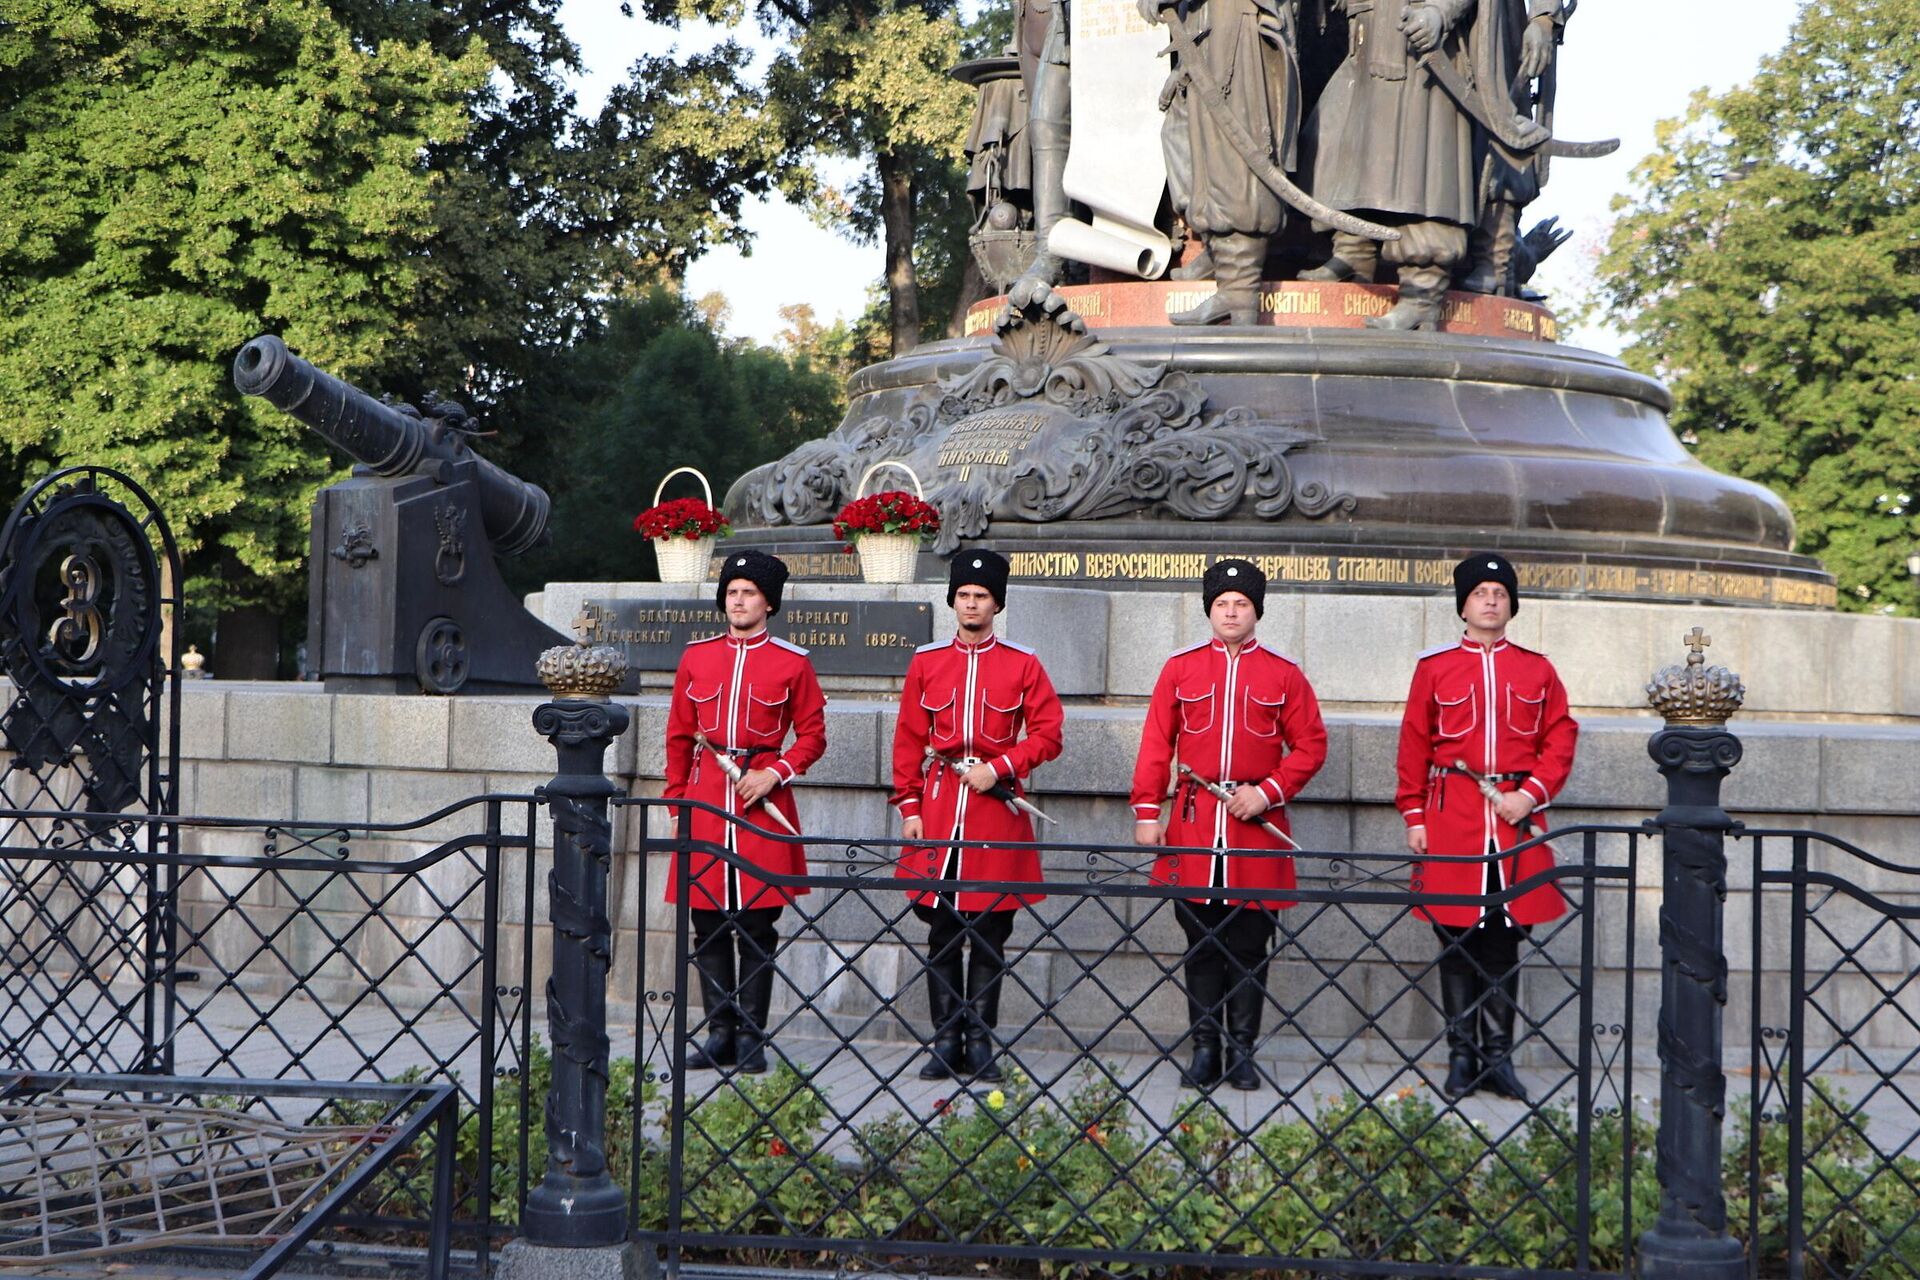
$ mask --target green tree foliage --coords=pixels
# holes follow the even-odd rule
[[[962,57],[962,31],[954,0],[753,0],[752,15],[762,34],[781,43],[767,67],[751,120],[742,114],[746,98],[716,103],[715,128],[728,131],[755,126],[772,175],[786,194],[857,238],[883,241],[892,350],[902,353],[920,341],[922,326],[916,243],[921,220],[950,200],[951,173],[959,162],[973,95],[947,74]],[[740,0],[646,0],[647,17],[670,24],[694,17],[732,27],[749,18]],[[822,178],[823,162],[833,158],[858,160],[864,167],[858,179],[842,190]]]
[[[555,541],[551,547],[507,566],[518,587],[530,590],[549,580],[619,580],[650,576],[654,569],[651,550],[631,526],[635,515],[650,504],[658,481],[676,466],[693,465],[713,484],[715,503],[740,474],[832,429],[843,408],[841,375],[809,358],[724,338],[701,319],[694,304],[669,290],[657,288],[613,304],[603,334],[579,344],[558,360],[551,376],[528,388],[520,413],[545,423],[569,462],[553,479]],[[694,496],[698,486],[681,476],[667,496]]]
[[[1784,50],[1764,60],[1753,82],[1716,97],[1697,93],[1685,118],[1662,124],[1658,150],[1635,169],[1637,192],[1616,202],[1619,218],[1599,270],[1600,303],[1633,339],[1626,361],[1665,380],[1675,393],[1674,425],[1710,465],[1769,485],[1786,497],[1799,525],[1800,550],[1822,557],[1838,579],[1843,604],[1858,609],[1912,608],[1904,561],[1920,534],[1920,201],[1920,0],[1809,0]]]
[[[541,463],[546,437],[496,404],[560,347],[593,328],[597,310],[620,281],[671,276],[711,241],[738,237],[738,203],[767,185],[765,158],[709,127],[716,105],[737,94],[742,52],[730,46],[685,62],[644,61],[594,120],[578,119],[562,77],[578,58],[556,20],[560,0],[23,0],[0,19],[0,449],[19,477],[80,459],[123,467],[153,490],[189,549],[189,597],[220,611],[297,617],[311,493],[345,466],[288,417],[233,393],[225,371],[237,346],[260,331],[276,331],[316,364],[369,387],[413,394],[428,386],[469,400],[503,436],[488,451],[510,467]]]

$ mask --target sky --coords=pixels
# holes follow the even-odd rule
[[[1528,224],[1553,214],[1575,234],[1534,280],[1550,293],[1581,287],[1604,244],[1612,198],[1628,188],[1630,170],[1653,149],[1656,122],[1682,114],[1695,88],[1722,91],[1751,77],[1761,57],[1784,46],[1798,0],[1751,0],[1732,7],[1703,0],[1585,0],[1568,25],[1559,78],[1556,133],[1580,141],[1618,136],[1622,148],[1604,159],[1555,161],[1548,187],[1526,214]],[[880,246],[855,243],[775,197],[749,209],[747,224],[757,237],[750,257],[730,248],[713,251],[691,266],[687,289],[696,297],[718,290],[729,298],[731,333],[767,343],[784,327],[776,312],[784,305],[807,301],[824,323],[858,314],[883,265]],[[595,111],[641,55],[705,48],[723,34],[710,26],[672,31],[621,15],[618,0],[565,0],[562,19],[583,53],[586,69],[575,85],[582,111]],[[1571,337],[1581,345],[1616,353],[1619,335],[1590,327]]]

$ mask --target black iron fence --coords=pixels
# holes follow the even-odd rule
[[[1748,1094],[1738,1109],[1749,1140],[1742,1195],[1731,1207],[1756,1259],[1785,1256],[1802,1276],[1920,1275],[1920,866],[1895,862],[1826,835],[1806,831],[1748,830],[1739,834],[1753,886],[1748,922],[1752,946],[1736,950],[1737,961],[1750,958],[1745,1005],[1752,1070]]]
[[[532,1107],[534,942],[537,797],[478,796],[405,823],[283,824],[220,818],[0,810],[0,1069],[39,1072],[141,1072],[217,1081],[449,1082],[461,1096],[458,1160],[450,1169],[456,1233],[482,1252],[516,1217],[527,1188],[524,1117]],[[431,1139],[418,1156],[383,1171],[340,1208],[335,1224],[357,1234],[423,1231],[437,1204]],[[301,1091],[235,1098],[235,1106],[304,1122],[323,1107]],[[329,1114],[360,1120],[348,1089]]]
[[[1404,854],[1298,853],[1299,886],[1182,928],[1183,890],[1152,883],[1152,850],[1082,843],[1047,846],[1045,895],[957,930],[962,948],[998,961],[997,1008],[954,1078],[922,1078],[945,1020],[928,926],[893,873],[898,842],[815,837],[769,948],[762,1073],[734,1038],[732,1066],[697,1067],[721,1015],[742,1016],[742,970],[716,1001],[697,981],[700,941],[688,908],[660,905],[666,872],[733,855],[686,837],[688,804],[613,798],[594,751],[618,726],[575,705],[542,724],[563,750],[561,774],[542,796],[480,796],[410,823],[332,825],[15,809],[0,811],[0,1067],[327,1081],[453,1081],[463,1101],[451,1174],[459,1238],[478,1266],[507,1234],[567,1231],[539,1218],[537,1186],[602,1188],[601,1227],[686,1259],[1057,1273],[1188,1267],[1394,1275],[1601,1274],[1911,1275],[1920,1270],[1919,869],[1811,832],[1742,830],[1716,806],[1718,781],[1739,757],[1728,733],[1698,729],[1654,752],[1677,799],[1643,827],[1574,826],[1552,833],[1558,867],[1500,894],[1451,900],[1492,910],[1551,883],[1566,909],[1518,938],[1510,988],[1470,941],[1435,936]],[[1511,1064],[1528,1100],[1502,1097],[1486,1078],[1464,1099],[1444,1092],[1452,1048],[1442,970],[1472,949],[1484,980],[1470,999],[1478,1026],[1512,996]],[[361,1236],[402,1227],[424,1240],[441,1152],[430,1141],[362,1187],[337,1226]],[[1197,1024],[1230,1047],[1247,1025],[1251,1080],[1193,1080]],[[1229,992],[1195,991],[1189,964],[1218,941],[1231,956]],[[962,966],[945,991],[969,1010],[981,994]],[[557,821],[551,864],[532,833],[545,807]],[[1025,885],[968,882],[972,890],[1022,895]]]
[[[974,954],[997,946],[1005,966],[990,1027],[990,1074],[925,1080],[945,981],[895,866],[897,842],[812,842],[816,874],[770,881],[793,896],[778,919],[765,1074],[688,1068],[687,1050],[743,1015],[694,981],[701,945],[684,895],[637,1000],[641,1065],[628,1173],[635,1230],[670,1255],[846,1255],[897,1266],[899,1259],[1094,1270],[1224,1266],[1333,1273],[1531,1275],[1625,1273],[1629,1242],[1650,1217],[1645,1110],[1633,1113],[1636,872],[1646,834],[1636,827],[1580,827],[1556,834],[1564,865],[1487,898],[1422,898],[1404,856],[1297,854],[1300,887],[1220,909],[1193,941],[1175,918],[1191,891],[1151,884],[1152,851],[1096,845],[1050,845],[1044,898],[1017,883],[914,882],[917,893],[985,891],[1016,901],[1011,926],[976,917],[961,932]],[[1565,914],[1519,934],[1512,1056],[1531,1103],[1495,1097],[1487,1084],[1457,1102],[1441,1095],[1450,1049],[1438,971],[1474,940],[1441,940],[1415,910],[1428,902],[1501,910],[1546,884],[1565,897]],[[669,857],[688,875],[710,862],[753,872],[726,850],[681,838],[682,805],[642,799],[641,855],[656,855],[654,873],[635,880],[644,905]],[[1196,997],[1189,965],[1245,925],[1272,938],[1236,977],[1255,1014]],[[1255,1088],[1186,1085],[1198,1027],[1247,1033]],[[1485,984],[1467,1014],[1491,1018],[1503,996]],[[977,1025],[981,991],[965,979]]]

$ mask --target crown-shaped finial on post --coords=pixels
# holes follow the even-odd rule
[[[1745,689],[1737,674],[1722,666],[1707,666],[1704,650],[1711,645],[1712,639],[1700,626],[1694,626],[1681,640],[1689,649],[1684,665],[1672,665],[1657,671],[1646,688],[1649,705],[1660,713],[1669,726],[1722,726],[1739,710],[1744,700]]]
[[[537,674],[556,699],[606,702],[626,678],[629,664],[625,651],[615,646],[589,644],[599,633],[598,619],[590,606],[584,606],[569,627],[579,637],[573,645],[556,646],[543,651],[537,662]]]

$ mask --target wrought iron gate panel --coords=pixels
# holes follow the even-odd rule
[[[1781,1260],[1791,1277],[1920,1276],[1920,986],[1920,866],[1899,863],[1829,835],[1810,831],[1748,831],[1754,877],[1752,970],[1784,970],[1786,981],[1755,982],[1752,997],[1752,1083],[1746,1108],[1749,1257],[1756,1275]]]
[[[70,854],[102,850],[171,851],[172,829],[150,819],[175,812],[179,722],[176,644],[165,643],[167,614],[179,608],[180,557],[165,518],[141,486],[117,470],[88,466],[59,471],[28,490],[0,528],[0,669],[9,681],[9,702],[0,717],[0,845]],[[12,863],[0,885],[0,989],[9,1007],[0,1027],[0,1066],[167,1072],[166,1043],[172,1015],[172,877],[159,865],[133,860],[49,859],[26,868]]]
[[[811,891],[784,908],[771,1027],[772,1075],[686,1070],[686,1044],[706,1033],[706,1010],[689,1008],[690,913],[654,904],[670,860],[736,859],[674,831],[685,804],[638,800],[637,918],[658,921],[634,998],[638,1065],[624,1169],[638,1238],[666,1248],[671,1271],[685,1253],[842,1254],[848,1264],[916,1257],[936,1266],[1016,1259],[1068,1267],[1226,1266],[1357,1274],[1624,1275],[1652,1196],[1645,1113],[1632,1110],[1638,828],[1569,828],[1554,832],[1562,866],[1484,902],[1505,902],[1550,878],[1569,899],[1569,912],[1523,943],[1524,993],[1517,1051],[1535,1103],[1446,1103],[1435,1090],[1448,1052],[1434,982],[1435,936],[1413,916],[1406,855],[1295,854],[1302,882],[1278,917],[1255,1092],[1181,1090],[1173,1077],[1186,1054],[1183,941],[1171,917],[1181,890],[1150,884],[1146,853],[1127,846],[1047,845],[1046,898],[1021,906],[1010,943],[996,1045],[1009,1077],[1001,1083],[923,1082],[925,932],[893,876],[898,841],[808,840],[814,873],[780,882]],[[1022,886],[968,881],[968,888],[1017,893]]]

